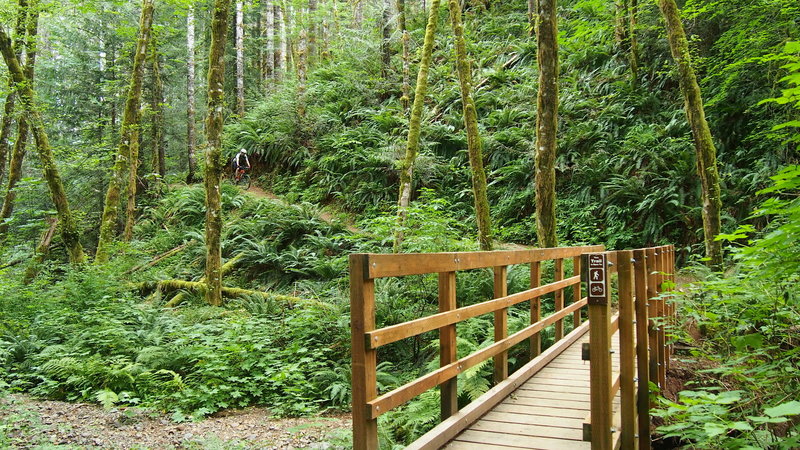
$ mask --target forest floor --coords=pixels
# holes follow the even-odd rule
[[[117,408],[107,409],[92,404],[39,400],[23,395],[12,394],[0,398],[0,447],[25,448],[62,448],[169,449],[173,448],[206,449],[330,449],[339,448],[351,429],[351,419],[349,414],[287,419],[272,418],[267,408],[252,408],[224,411],[197,422],[176,423],[160,413],[139,408]]]

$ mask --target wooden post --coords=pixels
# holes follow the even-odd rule
[[[563,259],[559,258],[554,261],[554,282],[556,282],[564,279],[564,270]],[[564,293],[563,289],[555,290],[554,297],[554,310],[557,312],[564,308]],[[564,319],[559,319],[555,324],[555,336],[554,341],[556,342],[562,339],[564,335]]]
[[[533,288],[539,287],[541,282],[541,264],[538,260],[530,263],[530,287]],[[541,318],[541,298],[538,296],[531,299],[530,306],[530,314],[531,324],[538,322]],[[538,356],[541,352],[541,335],[538,331],[530,339],[530,358],[531,360]]]
[[[494,312],[494,338],[496,342],[506,338],[508,334],[507,307]],[[493,358],[494,376],[494,383],[497,384],[504,380],[508,377],[508,352],[504,351]],[[494,297],[499,298],[507,295],[507,266],[496,266],[494,269]]]
[[[657,384],[659,379],[658,374],[658,366],[659,362],[658,357],[658,347],[657,328],[653,320],[657,315],[657,300],[655,300],[657,295],[656,286],[657,280],[655,272],[655,248],[649,248],[645,250],[645,257],[647,281],[647,293],[646,300],[648,307],[648,333],[649,359],[648,367],[649,371],[649,379]]]
[[[581,274],[581,256],[577,256],[573,258],[573,277]],[[582,298],[581,282],[573,286],[573,302],[579,302]],[[578,327],[581,323],[581,311],[577,310],[573,315],[573,329]]]
[[[377,419],[371,419],[366,403],[377,397],[376,369],[377,361],[377,350],[367,348],[364,340],[365,332],[375,330],[375,313],[374,280],[369,277],[369,256],[365,254],[353,254],[349,256],[350,276],[351,328],[352,380],[352,394],[353,446],[355,450],[370,450],[378,448]]]
[[[445,272],[439,274],[438,290],[439,294],[439,311],[443,312],[456,309],[456,272]],[[439,329],[440,343],[440,367],[456,361],[457,357],[456,334],[456,325],[452,324]],[[440,385],[441,403],[441,420],[443,421],[458,411],[457,384],[457,377],[446,381]]]
[[[619,324],[620,363],[621,434],[620,439],[621,449],[635,449],[636,422],[635,381],[634,383],[635,371],[634,362],[635,362],[633,280],[632,271],[633,251],[618,251],[617,256]]]
[[[659,385],[663,390],[666,385],[666,365],[665,316],[665,301],[663,296],[665,276],[664,275],[665,268],[664,263],[664,248],[660,247],[656,249],[657,291],[659,298],[656,303],[657,309],[657,315],[659,319],[657,336],[658,340],[658,377]]]
[[[637,339],[637,373],[638,377],[637,396],[638,422],[638,442],[640,450],[649,450],[651,446],[650,436],[649,391],[649,380],[648,321],[647,271],[644,250],[635,250],[633,255],[635,260],[634,264],[635,288],[636,335]]]
[[[588,293],[590,332],[590,399],[591,439],[593,449],[605,450],[612,448],[612,412],[611,349],[609,333],[611,313],[610,309],[607,259],[605,253],[592,253],[586,255],[585,262],[588,268],[588,278],[587,283]]]

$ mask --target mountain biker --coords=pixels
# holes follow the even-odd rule
[[[233,164],[234,174],[238,173],[239,169],[245,170],[249,170],[251,166],[248,158],[246,149],[242,148],[236,155],[233,159]]]

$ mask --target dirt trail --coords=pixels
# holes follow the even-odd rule
[[[289,204],[282,199],[271,192],[266,191],[259,187],[253,185],[246,191],[256,197],[261,198],[266,198],[278,201],[284,204]],[[332,214],[323,210],[318,217],[325,222],[330,223],[338,222],[337,218]],[[343,224],[349,232],[358,234],[362,234],[363,230],[358,229],[351,223],[348,222]]]
[[[98,405],[37,400],[27,396],[14,394],[0,398],[0,448],[36,448],[56,446],[62,448],[113,448],[117,449],[144,448],[160,449],[189,448],[248,449],[252,448],[285,449],[333,449],[342,447],[342,439],[349,434],[351,427],[350,415],[286,419],[271,419],[269,410],[262,408],[248,408],[243,410],[227,411],[198,422],[176,423],[163,415],[134,408],[104,409]]]

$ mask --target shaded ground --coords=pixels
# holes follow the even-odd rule
[[[98,405],[36,400],[24,395],[8,395],[0,399],[0,448],[114,448],[118,449],[143,448],[161,449],[182,448],[246,449],[255,448],[278,449],[327,449],[342,448],[351,428],[350,415],[343,415],[289,419],[273,419],[267,409],[259,408],[223,412],[199,422],[176,423],[163,415],[135,408],[105,410]]]

